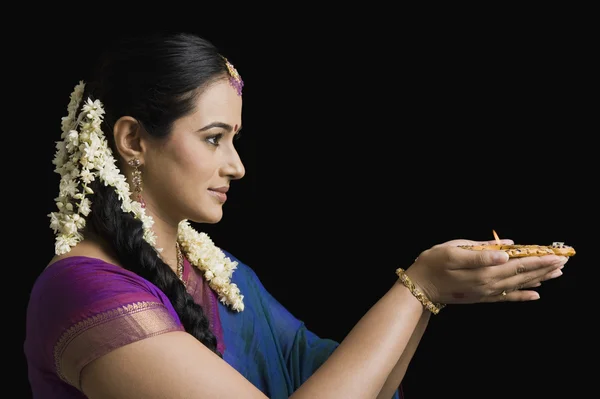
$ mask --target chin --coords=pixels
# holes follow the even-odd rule
[[[198,214],[193,218],[188,219],[197,223],[214,224],[215,224],[221,221],[223,216],[223,212],[221,208],[220,210],[212,212],[202,212]]]
[[[211,219],[205,222],[207,224],[215,224],[219,223],[222,219],[222,217],[217,218]]]

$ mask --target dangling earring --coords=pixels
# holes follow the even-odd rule
[[[142,186],[142,174],[140,168],[141,163],[138,158],[133,158],[127,163],[135,169],[132,173],[132,181],[134,193],[136,194],[137,200],[141,204],[142,208],[146,208],[146,204],[141,194],[143,189]]]

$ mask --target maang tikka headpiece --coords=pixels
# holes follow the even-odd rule
[[[241,77],[236,69],[227,59],[228,58],[222,57],[225,61],[230,76],[229,79],[230,83],[236,90],[239,96],[243,95],[242,94],[242,89],[244,85],[243,81]]]

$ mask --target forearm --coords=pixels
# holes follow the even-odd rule
[[[398,389],[403,379],[409,364],[419,344],[429,322],[431,314],[429,311],[425,311],[422,315],[403,353],[387,379],[377,399],[390,399]]]
[[[323,365],[293,394],[292,398],[308,397],[313,398],[375,398],[381,391],[385,382],[406,349],[424,311],[422,304],[398,281],[360,320]]]

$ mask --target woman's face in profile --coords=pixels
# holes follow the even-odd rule
[[[144,195],[148,211],[158,213],[157,217],[178,220],[187,219],[200,223],[216,223],[222,218],[223,212],[222,207],[227,198],[227,191],[231,181],[242,178],[246,172],[234,145],[234,139],[241,127],[242,99],[226,78],[209,85],[195,100],[196,106],[192,113],[176,121],[168,141],[159,143],[151,143],[145,156]]]

